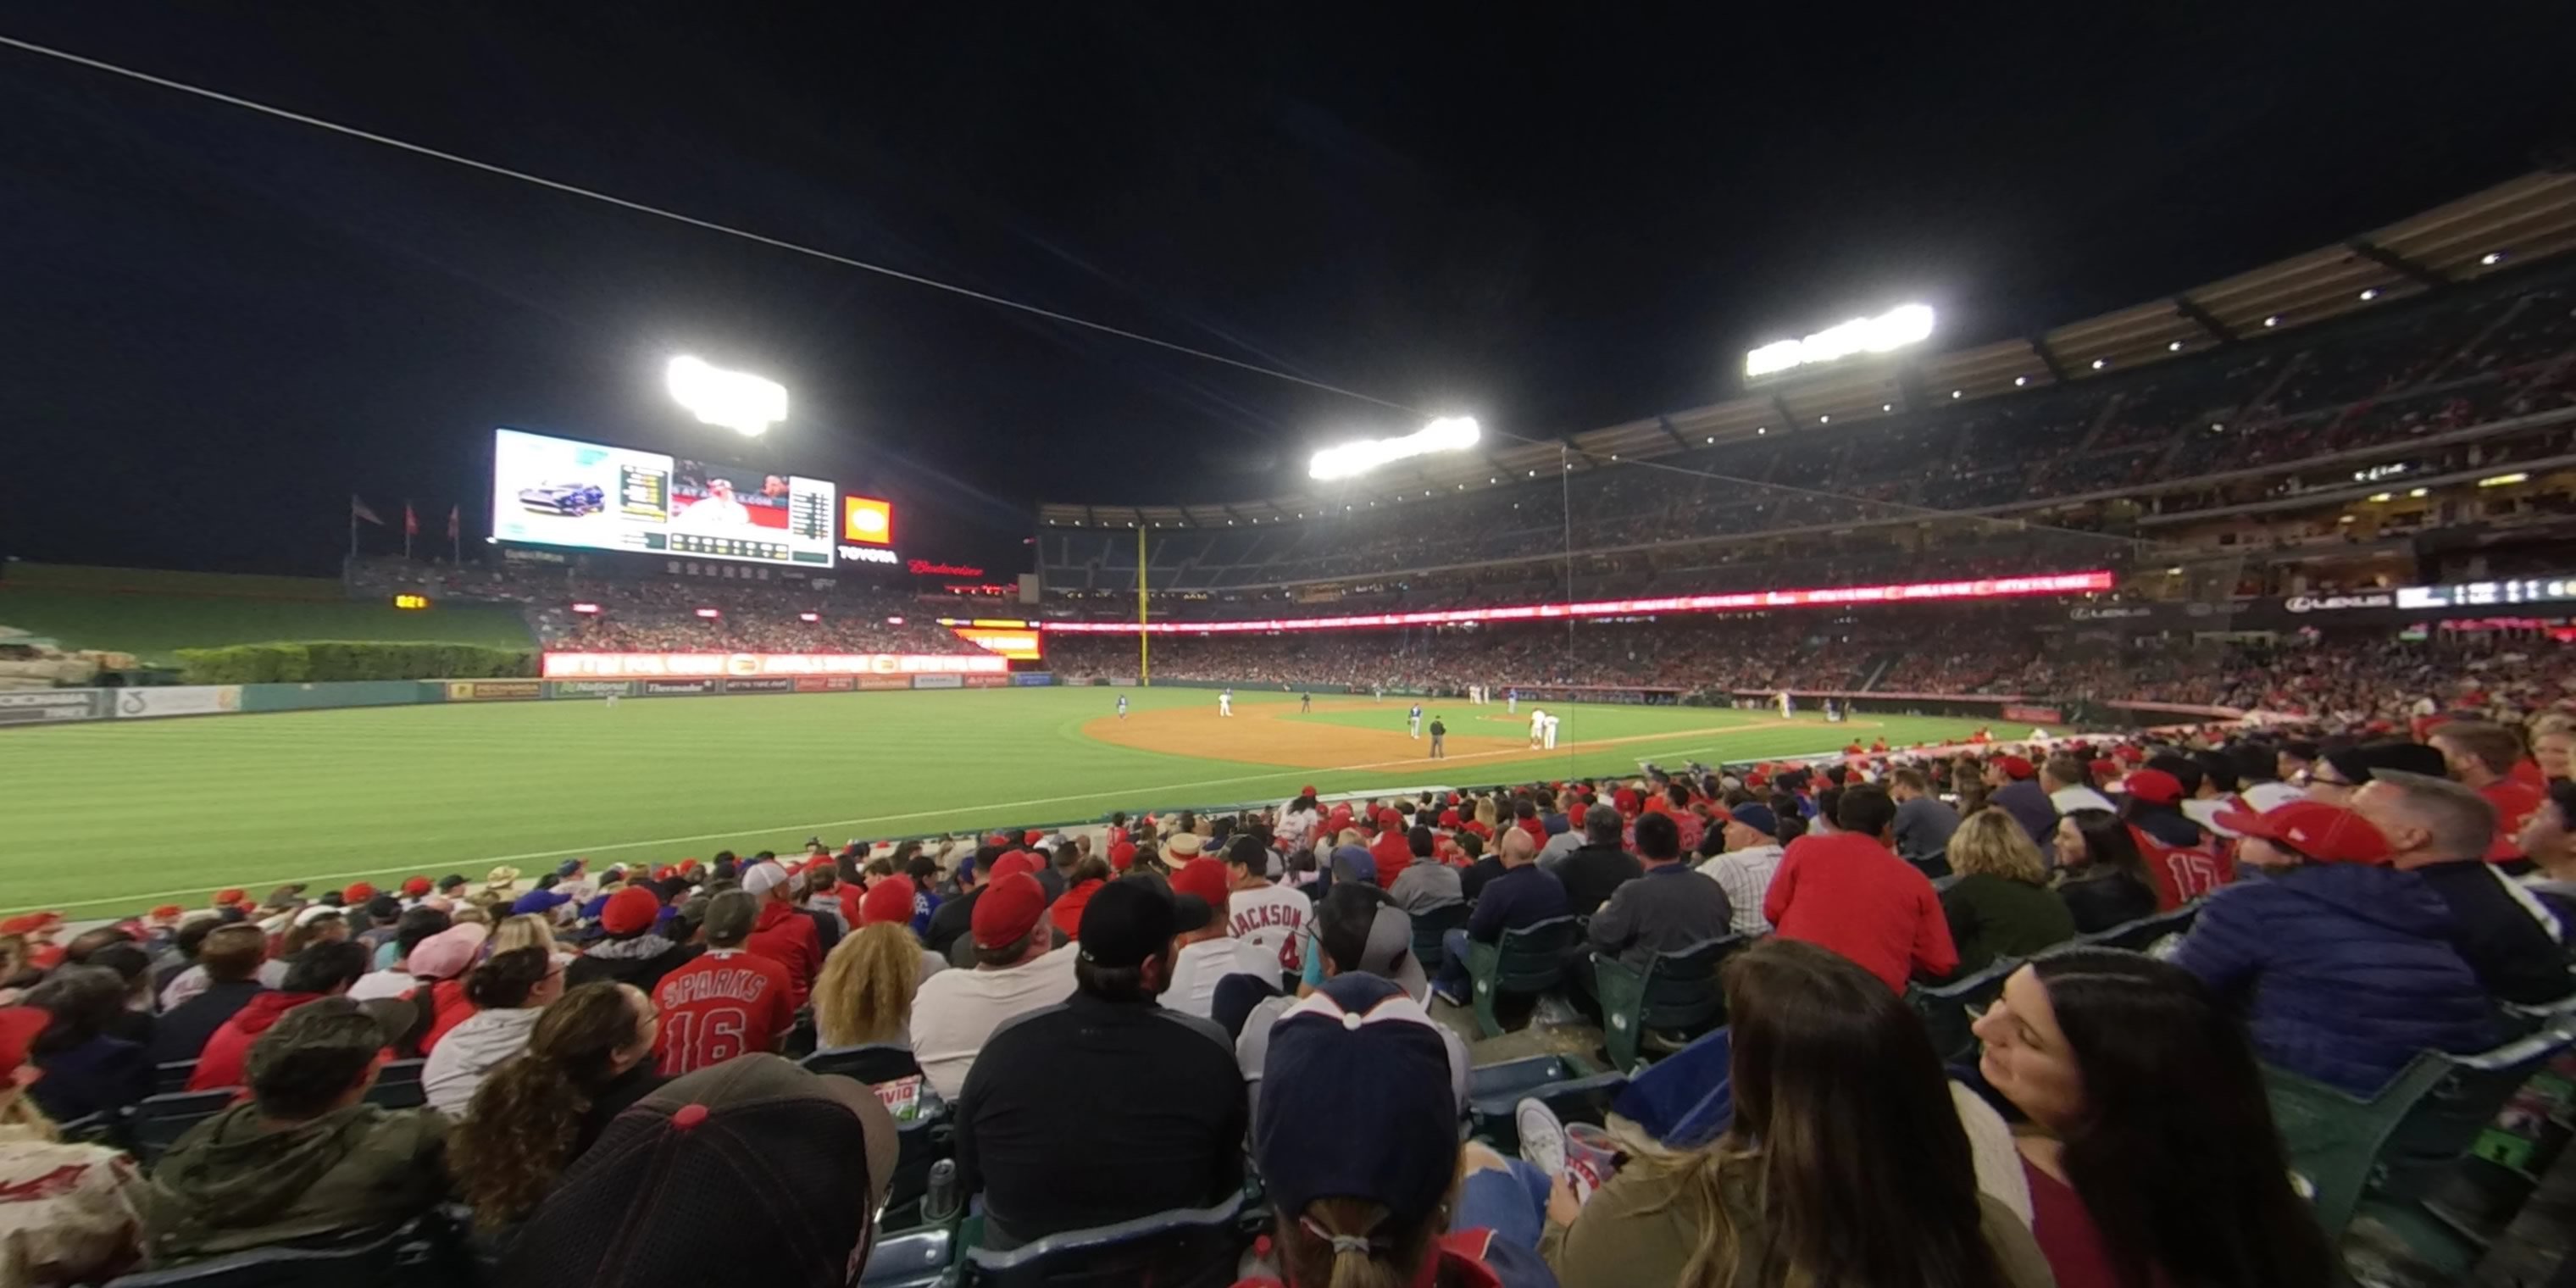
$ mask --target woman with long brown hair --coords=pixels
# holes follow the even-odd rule
[[[2308,1209],[2295,1193],[2252,1046],[2242,1027],[2188,970],[2138,954],[2096,947],[2052,952],[2011,974],[1998,1001],[1976,1020],[1984,1081],[2030,1121],[2016,1141],[2032,1191],[2035,1233],[2061,1288],[2141,1288],[2168,1284],[2236,1288],[2320,1288],[2339,1279],[2335,1258]]]
[[[2045,1288],[2051,1277],[2027,1227],[2003,1204],[1980,1193],[1970,1147],[1936,1054],[1919,1018],[1875,976],[1838,954],[1810,944],[1774,939],[1736,956],[1722,974],[1731,1020],[1732,1124],[1699,1150],[1635,1159],[1578,1210],[1561,1184],[1540,1247],[1565,1288],[1661,1283],[1695,1288]]]
[[[659,1019],[647,995],[630,985],[602,982],[571,989],[541,1014],[522,1053],[497,1068],[473,1095],[470,1112],[451,1134],[450,1146],[461,1193],[486,1229],[514,1224],[532,1211],[556,1178],[600,1136],[615,1116],[663,1083],[652,1059]]]

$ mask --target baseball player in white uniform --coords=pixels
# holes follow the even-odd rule
[[[1417,703],[1410,708],[1408,720],[1410,737],[1417,740],[1421,737],[1422,725],[1422,707]]]
[[[1544,720],[1543,737],[1543,744],[1546,749],[1553,749],[1557,746],[1559,718],[1555,716],[1546,716]]]
[[[1230,717],[1232,700],[1230,688],[1221,691],[1219,699],[1220,713],[1221,717]]]
[[[1546,729],[1548,718],[1542,709],[1534,707],[1530,727],[1530,744],[1533,749],[1539,748]]]

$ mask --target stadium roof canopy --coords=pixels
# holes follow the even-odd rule
[[[1904,360],[1860,361],[1765,385],[1731,401],[1533,443],[1490,437],[1477,451],[1431,455],[1378,469],[1361,479],[1302,494],[1239,502],[1152,506],[1040,503],[1038,517],[1045,525],[1122,528],[1216,527],[1288,522],[1338,509],[1354,499],[1417,497],[1656,456],[1802,425],[1855,423],[1939,405],[2118,374],[2263,335],[2295,330],[2576,250],[2576,175],[2538,171],[2369,233],[2161,299],[2059,327],[2037,336]]]

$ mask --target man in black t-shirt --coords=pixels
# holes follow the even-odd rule
[[[1172,1209],[1208,1206],[1240,1190],[1248,1107],[1232,1044],[1214,1023],[1163,1008],[1156,1000],[1171,982],[1174,899],[1149,879],[1126,878],[1099,888],[1083,911],[1077,936],[1076,993],[1068,1001],[1008,1020],[986,1041],[968,1073],[956,1112],[956,1159],[965,1192],[985,1199],[987,1247],[1008,1248],[1064,1231],[1112,1224]],[[1081,1184],[1065,1184],[1067,1160],[1079,1160]]]

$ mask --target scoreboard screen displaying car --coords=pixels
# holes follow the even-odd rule
[[[500,428],[495,439],[493,534],[499,541],[828,568],[833,564],[837,517],[832,483],[765,468],[709,462]]]

